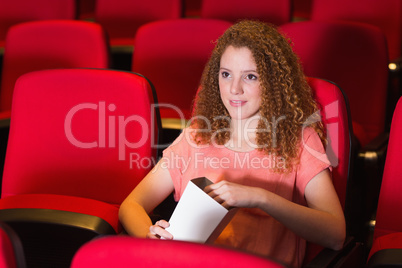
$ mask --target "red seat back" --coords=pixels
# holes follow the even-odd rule
[[[100,25],[93,23],[81,21],[67,20],[44,20],[23,23],[13,26],[7,34],[6,45],[3,62],[1,87],[0,92],[0,111],[10,110],[11,106],[11,101],[15,82],[20,75],[30,72],[43,69],[64,68],[109,68],[109,54],[107,37]]]
[[[157,20],[176,19],[182,17],[183,8],[182,0],[149,0],[145,1],[141,0],[97,0],[95,10],[95,21],[101,24],[105,28],[109,35],[112,46],[119,45],[126,45],[133,46],[134,38],[136,32],[141,25]]]
[[[207,62],[214,47],[214,43],[226,29],[230,27],[231,23],[225,21],[202,19],[180,19],[178,20],[170,20],[151,23],[141,27],[137,33],[135,43],[135,49],[133,55],[132,69],[133,71],[144,75],[151,80],[154,85],[158,95],[158,100],[161,105],[166,104],[175,106],[182,112],[187,119],[191,116],[191,107],[193,99],[198,89],[204,67]],[[179,113],[174,109],[161,107],[161,118],[181,118]]]
[[[242,19],[251,19],[258,20],[277,25],[280,25],[291,21],[291,0],[283,0],[279,1],[273,0],[250,0],[246,3],[242,0],[203,0],[201,8],[201,18],[205,18],[226,20],[235,23]]]
[[[4,42],[6,34],[10,26],[23,22],[34,20],[43,20],[66,19],[76,19],[77,15],[77,11],[76,0],[56,0],[58,1],[50,0],[16,0],[12,1],[6,0],[0,0],[0,47],[4,46]]]
[[[283,266],[269,259],[234,250],[203,244],[180,241],[172,241],[148,239],[142,239],[125,236],[110,236],[97,239],[89,242],[79,249],[72,261],[71,268],[98,267],[124,267],[122,266],[143,268],[152,267],[183,267],[206,268],[214,268],[218,267],[227,268],[241,267],[268,268],[272,267],[279,268]]]
[[[337,20],[352,21],[371,24],[381,28],[387,38],[389,53],[389,59],[394,60],[400,58],[402,51],[402,1],[398,0],[389,0],[385,1],[379,0],[313,0],[312,5],[312,10],[311,19],[316,20]]]
[[[293,44],[294,50],[301,60],[306,75],[327,79],[334,82],[342,88],[348,97],[351,109],[351,114],[353,122],[354,134],[363,146],[385,131],[385,129],[388,76],[388,58],[385,37],[379,28],[370,25],[348,22],[318,22],[309,21],[282,25],[279,29],[288,36]]]
[[[118,206],[150,170],[157,161],[155,147],[158,136],[157,114],[153,108],[154,100],[151,86],[144,77],[132,73],[108,70],[92,69],[57,69],[32,72],[21,77],[17,82],[15,87],[9,138],[3,176],[2,197],[26,194],[51,194],[82,197],[101,201]]]
[[[350,193],[348,191],[348,184],[351,165],[351,125],[350,114],[347,99],[343,94],[342,90],[335,84],[321,79],[309,77],[308,82],[313,91],[316,100],[319,106],[322,121],[326,132],[328,143],[326,150],[327,155],[333,167],[332,176],[334,186],[343,208],[345,210],[347,197]],[[305,263],[311,261],[314,257],[322,248],[322,247],[308,242],[306,250]]]
[[[328,142],[326,152],[333,168],[332,176],[334,185],[343,208],[345,207],[347,184],[350,170],[351,148],[351,131],[349,110],[347,100],[342,91],[336,84],[321,79],[308,77],[308,82],[314,93],[315,98],[320,107],[321,119],[322,120],[326,131]]]
[[[386,159],[381,186],[378,204],[374,234],[374,239],[380,236],[395,232],[402,232],[402,213],[400,213],[402,209],[402,200],[401,196],[402,186],[402,168],[401,170],[402,162],[401,150],[402,148],[402,141],[401,137],[402,133],[402,99],[399,99],[393,115],[388,146]]]

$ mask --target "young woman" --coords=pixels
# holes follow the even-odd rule
[[[191,124],[164,153],[163,157],[157,165],[132,192],[122,204],[120,210],[120,220],[129,234],[140,237],[174,239],[166,229],[170,224],[162,219],[153,225],[148,214],[171,193],[179,200],[189,180],[204,176],[215,183],[204,189],[210,196],[227,208],[239,208],[234,217],[214,243],[268,256],[286,263],[293,267],[300,267],[304,258],[306,240],[337,250],[343,246],[345,235],[345,223],[342,209],[331,180],[330,164],[327,159],[318,159],[311,154],[311,149],[325,155],[325,135],[321,123],[308,123],[318,109],[297,59],[286,39],[273,27],[263,23],[252,21],[242,21],[232,26],[220,37],[204,72],[200,90],[195,101],[194,115]]]

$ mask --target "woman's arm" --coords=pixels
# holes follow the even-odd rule
[[[300,236],[307,240],[335,250],[341,249],[343,245],[346,231],[344,215],[339,200],[332,183],[329,172],[327,168],[314,177],[307,185],[305,189],[305,196],[308,207],[297,204],[261,188],[245,186],[224,181],[206,187],[205,191],[216,200],[226,207],[251,207],[260,208]]]
[[[172,180],[168,169],[163,167],[161,159],[158,163],[136,187],[123,202],[120,207],[119,214],[119,218],[126,231],[132,236],[156,238],[163,237],[170,240],[173,236],[163,229],[169,226],[166,221],[159,221],[158,224],[153,226],[150,218],[149,213],[167,197],[173,192],[174,188]]]

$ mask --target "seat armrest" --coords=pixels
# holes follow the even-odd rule
[[[61,211],[49,209],[0,209],[0,220],[6,223],[14,230],[21,240],[26,258],[28,267],[70,267],[70,263],[76,251],[85,243],[101,235],[115,235],[116,233],[113,227],[106,221],[96,216],[66,211]]]
[[[9,128],[10,124],[10,118],[1,118],[0,116],[0,128]]]
[[[388,145],[389,133],[384,132],[378,136],[368,144],[364,147],[359,150],[358,154],[358,158],[360,159],[364,159],[364,162],[369,164],[377,162],[379,158],[385,157],[387,146]]]
[[[18,208],[14,209],[0,209],[0,221],[13,225],[13,223],[33,223],[59,226],[61,228],[77,228],[85,230],[89,233],[93,233],[94,236],[104,234],[116,234],[116,232],[110,224],[101,218],[91,215],[66,211],[48,209],[22,208]]]
[[[343,264],[350,263],[353,257],[353,262],[357,261],[359,262],[363,262],[363,249],[361,244],[356,242],[355,237],[348,237],[346,240],[342,249],[337,251],[326,248],[323,249],[320,253],[315,256],[313,260],[302,267],[305,268],[313,268],[336,267],[343,267]]]
[[[0,111],[0,129],[3,128],[9,128],[10,124],[11,111],[9,110],[5,110],[7,111]]]
[[[402,249],[382,249],[373,254],[370,259],[369,259],[367,264],[367,268],[375,268],[396,267],[402,267]]]

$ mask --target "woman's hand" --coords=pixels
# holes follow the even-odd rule
[[[148,235],[147,233],[147,238],[156,239],[163,239],[172,240],[173,238],[172,234],[165,230],[166,227],[167,229],[170,225],[167,221],[163,220],[158,220],[154,225],[150,226],[149,231]]]
[[[259,191],[263,190],[256,187],[245,186],[223,180],[219,182],[205,187],[204,191],[215,200],[227,209],[235,207],[257,207],[258,203]]]

